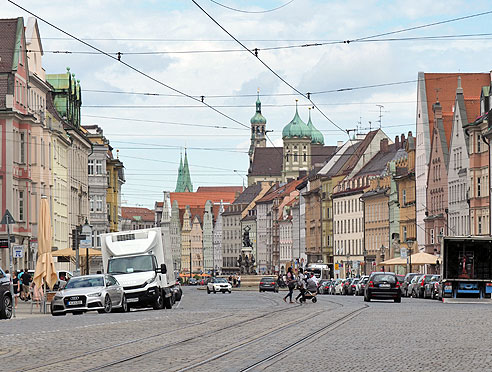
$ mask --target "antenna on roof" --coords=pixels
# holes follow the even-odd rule
[[[379,106],[379,121],[378,119],[379,124],[379,128],[381,129],[382,123],[382,110],[384,107],[383,105],[377,104],[376,105],[378,108]]]

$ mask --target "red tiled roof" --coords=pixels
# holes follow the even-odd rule
[[[231,203],[235,200],[236,196],[236,192],[227,191],[227,192],[170,192],[171,205],[176,200],[180,209],[184,208],[188,205],[190,208],[195,207],[199,207],[203,208],[208,200],[214,203],[220,203],[221,200],[225,203]]]
[[[445,133],[447,146],[449,151],[452,132],[452,128],[454,115],[453,113],[443,113],[443,125]]]
[[[473,98],[465,98],[465,105],[467,116],[468,122],[472,122],[476,120],[480,115],[480,97],[475,97]]]
[[[210,193],[211,192],[239,192],[239,193],[243,191],[243,187],[241,186],[201,186],[195,191],[199,193],[204,192]]]
[[[296,190],[296,187],[303,182],[307,178],[305,177],[302,178],[297,180],[294,180],[276,189],[269,192],[256,202],[257,204],[259,203],[268,202],[278,197],[282,197],[288,195],[293,191]]]
[[[464,97],[475,97],[480,94],[482,87],[490,84],[491,79],[489,73],[424,73],[427,104],[427,108],[429,120],[429,133],[433,133],[434,119],[434,113],[432,107],[438,97],[441,104],[443,113],[452,113],[452,108],[455,102],[457,84],[459,75],[461,78],[461,83],[463,90]],[[446,136],[447,140],[450,136],[451,127],[445,126]],[[470,122],[470,117],[467,118]],[[449,147],[449,139],[448,144]]]
[[[154,211],[146,208],[136,207],[122,207],[121,209],[122,217],[123,219],[127,219],[132,220],[136,217],[140,217],[142,221],[150,222],[154,222],[155,220],[155,215]]]

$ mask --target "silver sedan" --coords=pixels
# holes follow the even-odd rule
[[[51,312],[53,316],[64,315],[68,312],[75,314],[80,314],[87,311],[97,311],[100,313],[109,313],[116,308],[123,312],[128,310],[127,303],[123,288],[112,275],[90,275],[75,277],[71,278],[64,288],[58,291],[55,295],[51,303]]]

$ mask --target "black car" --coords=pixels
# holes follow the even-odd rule
[[[322,280],[319,285],[318,288],[318,293],[321,294],[330,294],[330,292],[331,280]]]
[[[279,288],[276,278],[272,277],[262,277],[260,281],[259,286],[259,290],[260,292],[269,291],[278,292]]]
[[[370,276],[364,290],[364,301],[368,302],[372,299],[392,299],[396,302],[401,302],[401,296],[400,285],[397,276],[392,272],[373,272]]]
[[[10,291],[10,280],[6,275],[0,267],[0,319],[10,319],[12,315],[12,295]]]

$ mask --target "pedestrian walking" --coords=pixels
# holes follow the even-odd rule
[[[289,298],[289,303],[294,303],[292,299],[293,293],[294,288],[295,290],[296,282],[295,277],[292,271],[292,267],[289,267],[288,270],[286,277],[286,283],[289,290],[288,294],[283,298],[284,302],[287,302],[287,298]]]
[[[237,282],[237,287],[239,288],[241,284],[241,277],[242,276],[238,275]]]
[[[20,278],[21,282],[22,282],[21,291],[21,296],[20,296],[24,301],[28,301],[30,295],[29,291],[31,278],[29,273],[27,269],[25,269]]]
[[[12,276],[14,295],[14,305],[17,309],[20,290],[20,288],[19,279],[15,272],[13,272]]]
[[[295,299],[296,302],[298,302],[299,298],[303,297],[305,292],[306,287],[305,276],[302,268],[300,268],[297,280],[297,284],[299,291],[300,291],[298,295]]]
[[[237,285],[237,278],[235,274],[233,277],[233,287],[236,287]]]

